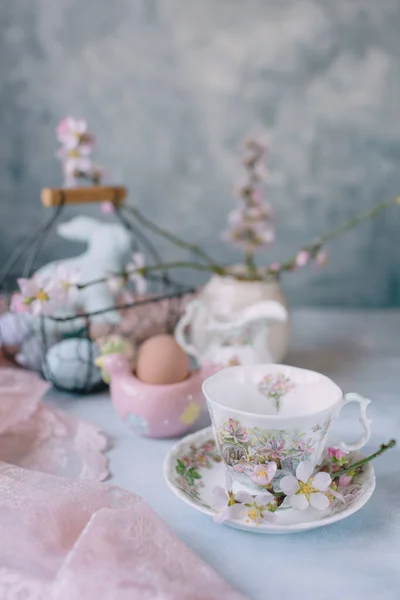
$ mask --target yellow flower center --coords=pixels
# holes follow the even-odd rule
[[[320,491],[315,488],[312,487],[312,478],[310,478],[306,483],[299,481],[299,489],[296,493],[296,495],[303,494],[304,494],[309,501],[310,498],[311,493],[314,493]]]
[[[252,508],[248,511],[248,515],[251,520],[256,521],[258,517],[258,510],[256,508]]]
[[[262,477],[267,477],[267,472],[264,470],[260,470],[259,472],[258,470],[257,476]]]
[[[71,158],[78,158],[80,155],[78,150],[77,149],[73,149],[68,152],[68,156]]]
[[[36,299],[40,300],[38,301],[46,302],[50,300],[49,296],[47,292],[41,288],[41,289],[38,290],[36,294]]]

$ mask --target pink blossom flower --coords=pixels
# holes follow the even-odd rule
[[[231,211],[228,216],[228,229],[223,232],[223,239],[248,252],[252,252],[269,246],[275,240],[275,232],[269,216],[265,213],[261,213],[259,209],[254,207],[247,208],[241,208]]]
[[[269,484],[272,480],[276,472],[277,468],[277,464],[273,461],[271,461],[264,465],[257,465],[254,470],[251,476],[253,482],[260,486],[265,486]]]
[[[268,268],[268,270],[274,272],[278,272],[281,268],[281,264],[278,262],[273,262]]]
[[[80,147],[87,146],[92,147],[94,142],[94,138],[88,131],[87,122],[82,119],[76,119],[72,117],[66,117],[59,122],[56,128],[56,132],[57,138],[64,147],[68,150],[73,150],[80,146]]]
[[[143,254],[139,252],[132,253],[132,258],[131,262],[127,265],[126,270],[128,274],[129,280],[133,282],[136,288],[136,292],[140,295],[144,294],[147,289],[147,282],[140,270],[144,268],[145,264],[145,258]]]
[[[297,267],[301,267],[306,266],[309,261],[310,257],[310,253],[309,252],[305,250],[301,250],[297,255],[295,260],[296,264]]]
[[[339,477],[339,486],[343,487],[347,487],[352,481],[352,476],[346,475],[348,474],[344,474]]]
[[[333,458],[337,460],[340,460],[347,454],[341,450],[342,449],[331,447],[328,448],[328,453],[329,457]]]
[[[60,304],[67,305],[72,303],[75,299],[78,293],[78,286],[80,282],[81,273],[79,268],[71,267],[64,263],[61,263],[56,266],[55,275],[53,279],[53,298]]]
[[[115,207],[113,203],[109,201],[106,201],[101,204],[101,212],[104,214],[113,214],[115,211]]]
[[[27,279],[21,278],[17,280],[19,286],[23,297],[23,302],[28,308],[29,313],[35,316],[51,314],[51,303],[53,296],[54,284],[50,278],[47,278],[42,280],[35,276],[31,279]]]

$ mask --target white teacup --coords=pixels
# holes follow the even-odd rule
[[[353,401],[360,404],[360,421],[364,430],[359,440],[351,444],[340,442],[339,447],[345,451],[357,450],[368,442],[371,431],[371,422],[365,414],[370,401],[355,393],[344,394],[334,382],[324,375],[308,370],[282,365],[234,366],[221,370],[204,381],[203,391],[207,401],[216,441],[223,459],[235,480],[256,487],[259,480],[260,465],[274,460],[280,470],[294,470],[299,462],[310,460],[314,467],[320,464],[326,447],[328,434],[333,419],[339,416],[342,406]]]

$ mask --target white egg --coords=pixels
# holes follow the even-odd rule
[[[11,346],[20,346],[31,330],[31,328],[28,320],[24,314],[17,314],[9,312],[0,315],[0,345]]]
[[[100,384],[102,380],[99,368],[95,366],[94,361],[100,354],[99,348],[96,344],[85,338],[70,338],[57,343],[48,350],[43,366],[43,372],[46,379],[52,382],[55,386],[69,391],[88,392]]]

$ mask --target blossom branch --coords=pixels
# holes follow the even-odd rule
[[[178,247],[186,249],[200,257],[210,266],[212,271],[217,272],[219,269],[222,275],[224,273],[224,269],[218,265],[216,263],[213,258],[208,255],[203,249],[195,244],[190,243],[182,239],[176,235],[156,225],[146,217],[135,207],[125,205],[124,210],[134,215],[137,220],[150,230],[171,242]]]
[[[276,275],[282,272],[295,270],[296,266],[304,266],[308,261],[306,260],[301,264],[299,264],[299,256],[303,257],[307,256],[314,259],[317,257],[323,245],[332,240],[351,230],[361,223],[373,218],[388,208],[400,204],[400,196],[378,204],[366,212],[351,218],[339,227],[318,238],[312,243],[304,247],[292,258],[275,269],[270,268],[266,270],[266,275]]]
[[[339,477],[360,467],[381,455],[386,451],[392,448],[396,445],[396,440],[392,439],[386,444],[381,444],[380,449],[374,453],[355,463],[343,469],[336,471],[332,474],[335,478]]]
[[[208,272],[212,272],[220,274],[227,274],[228,270],[222,267],[218,267],[218,272],[214,265],[206,265],[201,263],[181,261],[175,261],[177,262],[155,264],[155,265],[144,266],[136,269],[136,273],[141,276],[145,276],[149,273],[155,271],[162,271],[176,268],[191,269]],[[106,282],[109,278],[104,277],[82,284],[77,285],[78,289],[84,289],[90,286]],[[122,279],[127,279],[132,273],[128,271],[112,274]]]

